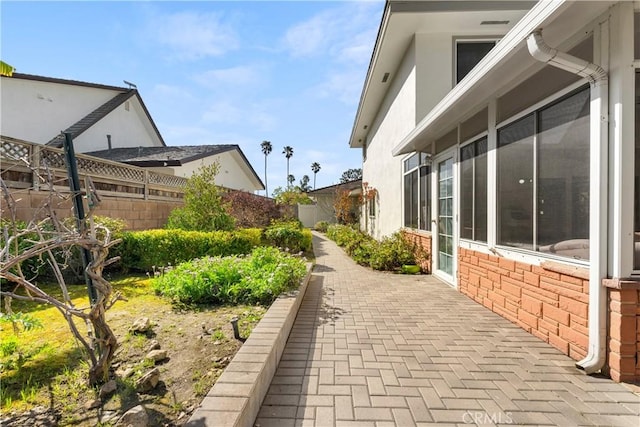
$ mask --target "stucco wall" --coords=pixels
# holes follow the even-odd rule
[[[111,135],[112,148],[163,146],[153,129],[137,99],[132,97],[84,132],[73,141],[77,152],[87,152],[108,149],[106,134]]]
[[[118,92],[107,90],[98,90],[86,87],[57,84],[7,77],[1,77],[1,97],[2,124],[1,133],[4,135],[41,144],[46,143],[64,129],[76,122],[81,118],[115,96]]]
[[[367,139],[367,154],[366,159],[363,163],[363,182],[367,182],[369,186],[377,190],[379,205],[373,228],[373,237],[378,238],[389,235],[398,230],[402,225],[402,195],[398,185],[402,182],[402,157],[391,157],[391,151],[398,142],[414,128],[415,122],[416,93],[415,86],[415,55],[414,44],[412,44],[406,54],[390,85],[389,91],[378,114]]]
[[[1,94],[2,127],[0,131],[3,135],[41,144],[45,143],[121,92],[115,90],[46,82],[18,78],[2,77],[1,82],[2,87]],[[79,153],[100,150],[108,148],[106,134],[112,135],[112,148],[146,146],[161,146],[161,143],[136,97],[132,97],[74,140],[75,151]]]
[[[215,180],[216,184],[223,187],[250,192],[256,191],[260,189],[256,183],[247,173],[250,173],[236,151],[229,151],[213,156],[207,157],[184,164],[183,166],[171,168],[176,176],[189,177],[204,165],[210,165],[219,160],[220,168]]]
[[[417,34],[415,43],[418,54],[416,60],[416,68],[417,72],[416,81],[416,123],[423,119],[427,114],[452,88],[453,68],[453,43],[451,34],[437,33],[439,34]]]

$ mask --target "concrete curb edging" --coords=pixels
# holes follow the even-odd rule
[[[189,427],[252,427],[278,366],[313,270],[312,263],[307,263],[307,272],[298,290],[277,298],[240,349],[185,425]]]

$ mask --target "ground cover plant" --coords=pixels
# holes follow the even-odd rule
[[[4,426],[43,425],[77,425],[81,426],[114,425],[123,411],[139,404],[144,404],[151,419],[150,425],[182,425],[222,372],[242,343],[234,339],[230,319],[238,315],[241,336],[246,338],[266,311],[264,305],[177,306],[170,300],[156,294],[148,276],[131,276],[112,281],[114,291],[122,293],[127,301],[119,301],[107,314],[107,320],[118,338],[119,345],[113,361],[111,374],[116,383],[116,391],[100,398],[99,387],[90,387],[86,380],[89,367],[65,320],[55,308],[48,305],[14,301],[14,310],[28,326],[15,332],[9,321],[0,321],[0,424]],[[160,381],[154,389],[144,393],[136,391],[135,382],[154,365],[146,356],[154,344],[167,351],[167,358],[156,365],[160,372]],[[86,302],[86,286],[72,284],[69,288],[71,300],[79,306]],[[151,328],[145,333],[133,333],[130,329],[133,322],[140,317],[150,318]],[[91,409],[86,406],[96,399],[101,406]],[[55,285],[49,285],[44,288],[55,294]]]
[[[350,226],[335,224],[328,226],[326,235],[344,249],[346,253],[358,263],[372,268],[376,270],[391,271],[402,271],[402,265],[416,264],[416,256],[424,258],[426,256],[418,245],[405,237],[402,232],[397,232],[390,236],[378,241],[366,234]]]
[[[260,247],[253,250],[249,256],[207,257],[183,263],[153,279],[154,289],[160,294],[184,304],[269,304],[280,294],[297,287],[306,273],[306,267],[303,259],[292,256],[273,247]]]

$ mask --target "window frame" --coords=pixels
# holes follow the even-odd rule
[[[496,209],[495,222],[495,247],[507,252],[518,253],[528,259],[535,260],[550,259],[588,266],[591,260],[587,259],[583,259],[569,258],[565,256],[555,255],[552,253],[541,252],[536,249],[537,244],[538,230],[537,231],[538,221],[536,215],[537,209],[539,165],[538,141],[539,131],[539,113],[543,110],[556,104],[584,90],[591,92],[589,84],[582,80],[572,84],[551,96],[540,101],[526,109],[500,122],[496,123],[495,130],[495,136],[496,140],[495,144],[496,154],[500,147],[498,136],[500,130],[529,116],[533,117],[534,132],[533,136],[534,142],[533,152],[534,154],[533,163],[534,177],[533,212],[534,216],[533,223],[533,245],[534,249],[527,249],[501,244],[498,240],[499,235],[498,224],[499,216]],[[496,168],[494,172],[496,181],[495,196],[496,208],[498,205],[498,198],[500,197],[498,193],[498,166],[496,163]],[[590,139],[588,144],[591,145]]]
[[[431,155],[423,152],[415,152],[405,157],[402,161],[402,219],[403,227],[409,229],[426,232],[431,232],[431,222],[432,196],[431,179],[432,169]],[[415,220],[416,227],[407,224],[407,211],[406,186],[407,178],[414,179],[410,176],[415,173],[416,175],[415,180],[417,187],[416,209],[417,213]],[[424,192],[424,200],[426,204],[425,214],[428,218],[423,222],[421,210],[422,195]],[[425,175],[428,177],[424,185],[426,188],[422,189],[422,177],[421,172],[424,167],[428,169]],[[411,163],[417,156],[417,163],[411,167]],[[425,227],[421,228],[422,223]]]
[[[458,62],[458,45],[462,43],[472,44],[473,43],[484,43],[493,42],[495,47],[503,37],[497,35],[493,36],[489,35],[489,36],[453,36],[452,61],[453,64],[452,69],[452,87],[454,87],[468,75],[468,73],[463,77],[459,81],[458,78],[457,72]]]
[[[489,131],[484,131],[460,144],[458,148],[459,164],[458,169],[459,181],[458,212],[459,240],[463,240],[480,244],[487,245],[489,238],[489,202],[488,198],[489,194],[489,173],[490,173],[488,160],[489,154]],[[485,179],[486,190],[485,188],[486,198],[484,199],[486,220],[485,229],[485,240],[476,240],[476,177],[475,173],[476,167],[476,159],[478,155],[473,156],[473,172],[472,221],[472,238],[468,238],[462,237],[463,218],[462,217],[463,179],[462,175],[463,171],[462,165],[464,161],[462,157],[462,150],[471,145],[479,143],[484,138],[486,146],[485,158],[487,173]]]

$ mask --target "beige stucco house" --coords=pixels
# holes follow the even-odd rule
[[[451,286],[574,358],[578,367],[590,373],[602,371],[621,381],[640,380],[640,250],[640,141],[639,134],[640,3],[629,1],[387,1],[350,139],[350,146],[363,151],[363,180],[377,190],[376,214],[363,217],[375,225],[360,224],[378,239],[403,227],[430,251],[433,273]]]

